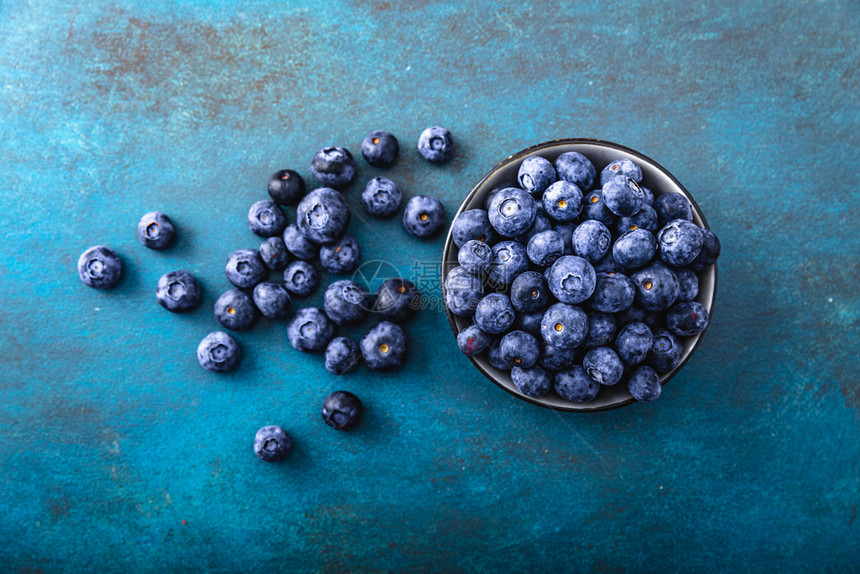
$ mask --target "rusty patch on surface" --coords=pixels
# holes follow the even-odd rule
[[[51,523],[55,523],[63,517],[68,515],[70,508],[70,498],[65,495],[51,500],[49,504],[50,517]]]

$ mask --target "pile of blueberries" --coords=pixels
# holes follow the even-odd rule
[[[509,372],[516,388],[526,397],[541,398],[553,391],[560,397],[579,404],[594,400],[601,388],[625,381],[633,398],[646,402],[656,400],[661,392],[660,374],[670,372],[681,363],[684,338],[703,332],[710,319],[706,308],[696,300],[700,273],[714,264],[720,254],[720,242],[715,234],[694,224],[690,202],[682,194],[655,192],[643,184],[642,168],[628,158],[614,160],[599,172],[587,156],[570,150],[552,161],[538,155],[527,157],[519,167],[517,181],[497,186],[486,195],[482,209],[465,210],[454,220],[451,231],[459,265],[446,274],[444,303],[454,315],[473,318],[473,323],[457,335],[458,348],[469,357],[485,351],[492,367]]]
[[[236,287],[219,296],[213,309],[217,321],[226,329],[238,331],[250,328],[260,315],[273,320],[289,320],[287,330],[289,343],[300,352],[324,352],[326,369],[339,376],[356,370],[363,361],[371,370],[386,371],[399,367],[406,358],[407,336],[401,324],[410,319],[420,307],[420,295],[414,284],[405,278],[387,278],[373,295],[348,278],[334,281],[325,289],[324,308],[306,307],[293,311],[293,298],[309,296],[319,286],[320,274],[312,262],[316,260],[329,274],[340,275],[356,271],[362,256],[357,240],[347,233],[352,211],[339,190],[353,182],[358,169],[352,154],[344,147],[321,148],[310,161],[313,178],[324,186],[308,191],[302,175],[287,168],[272,175],[267,184],[270,199],[254,202],[248,213],[248,229],[264,239],[258,249],[241,249],[229,254],[225,268],[226,278]],[[403,208],[402,225],[409,234],[421,239],[434,237],[448,225],[444,205],[434,196],[418,195],[409,199]],[[78,275],[87,286],[102,289],[113,287],[119,280],[122,268],[119,256],[109,248],[99,244],[83,253],[78,262]],[[195,278],[184,270],[166,273],[158,282],[155,296],[162,306],[175,313],[195,308],[200,302],[200,288]],[[240,358],[240,346],[233,336],[224,331],[215,331],[204,337],[197,347],[197,358],[202,368],[219,373],[234,370]],[[404,195],[395,182],[385,177],[374,177],[366,183],[361,198],[365,212],[374,217],[389,217],[399,211]],[[360,400],[354,394],[338,390],[325,399],[322,414],[327,425],[346,431],[357,423],[363,410]],[[153,249],[165,249],[174,243],[175,227],[164,213],[154,212],[145,214],[138,224],[137,235],[142,244]],[[373,131],[362,141],[362,156],[373,167],[389,167],[399,156],[399,141],[387,131]],[[445,163],[454,155],[454,141],[449,131],[436,125],[421,132],[417,147],[422,156],[433,163]],[[261,428],[255,440],[255,453],[265,461],[282,460],[291,448],[289,437],[278,425]],[[359,342],[335,334],[336,327],[360,322],[370,313],[377,313],[381,320],[365,332]],[[283,207],[295,205],[295,223],[289,223]],[[271,272],[283,272],[283,282],[267,281]]]

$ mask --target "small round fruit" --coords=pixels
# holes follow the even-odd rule
[[[357,369],[360,364],[362,357],[359,345],[353,340],[349,338],[340,336],[342,337],[336,337],[330,341],[325,350],[325,366],[328,371],[336,375],[342,375],[347,374]]]
[[[172,312],[182,312],[194,308],[200,302],[200,288],[195,278],[189,273],[185,271],[173,271],[164,275],[159,279],[156,290],[156,297],[161,306]]]
[[[361,145],[361,151],[364,158],[369,164],[375,167],[389,167],[394,163],[399,154],[399,143],[395,136],[390,133],[385,131],[378,130],[372,132],[366,136]]]
[[[347,431],[355,427],[358,423],[363,413],[363,406],[359,398],[355,395],[347,391],[335,391],[326,397],[323,403],[322,410],[322,419],[329,426],[337,430]]]
[[[442,127],[437,126],[433,126],[425,129],[421,134],[418,141],[418,151],[424,158],[433,163],[443,163],[449,161],[453,156],[455,148],[455,144],[451,132]]]
[[[334,146],[320,149],[314,156],[311,162],[311,170],[313,177],[323,185],[336,188],[344,187],[350,183],[355,177],[357,169],[356,163],[352,155],[346,148]]]
[[[97,245],[86,250],[79,258],[77,266],[79,277],[87,286],[98,289],[107,289],[113,287],[118,282],[121,275],[122,267],[121,260],[115,251],[103,245]]]
[[[400,367],[405,359],[407,348],[407,339],[405,331],[397,324],[386,321],[382,321],[368,330],[360,340],[360,346],[366,365],[373,371],[387,371]]]
[[[447,221],[447,215],[443,204],[435,197],[421,195],[410,198],[407,203],[404,211],[402,223],[407,232],[420,239],[430,238],[444,229]]]
[[[234,338],[225,332],[217,331],[209,334],[201,341],[198,347],[197,352],[198,361],[203,368],[210,371],[220,373],[228,372],[234,368],[238,362],[240,355],[240,347]]]
[[[276,172],[271,176],[268,182],[268,192],[273,201],[281,205],[294,205],[305,195],[306,187],[303,177],[295,171],[287,169]]]
[[[291,439],[281,427],[276,425],[271,425],[260,428],[256,434],[254,444],[254,451],[257,457],[266,462],[277,462],[283,460],[290,453],[292,446]]]
[[[137,236],[140,242],[148,248],[158,250],[167,248],[172,244],[175,238],[175,229],[171,221],[165,214],[156,211],[145,214],[140,220],[137,227]]]

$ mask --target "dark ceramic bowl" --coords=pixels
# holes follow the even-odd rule
[[[563,152],[576,151],[586,156],[594,163],[598,174],[609,163],[621,158],[629,158],[641,167],[643,174],[643,184],[651,188],[656,196],[666,193],[680,193],[688,199],[692,207],[694,222],[701,227],[708,227],[704,216],[691,195],[667,170],[649,158],[629,148],[605,141],[585,139],[566,139],[542,143],[523,150],[507,158],[485,175],[473,188],[459,207],[455,217],[463,211],[483,207],[484,196],[496,186],[504,182],[515,182],[520,164],[528,156],[539,155],[553,161]],[[518,398],[531,403],[556,410],[584,412],[612,409],[635,402],[624,383],[603,387],[593,402],[581,404],[564,400],[551,391],[547,396],[539,399],[528,397],[519,392],[513,383],[509,372],[492,367],[484,352],[469,358],[477,369],[497,385]],[[717,270],[716,264],[699,274],[699,293],[696,301],[704,305],[712,318],[716,288]],[[457,266],[457,249],[449,229],[444,248],[442,263],[442,288],[444,297],[444,281],[449,271]],[[683,338],[684,348],[681,363],[672,371],[661,375],[661,381],[664,385],[679,371],[692,355],[705,332],[696,336]],[[472,323],[472,317],[458,317],[446,310],[449,322],[455,336]]]

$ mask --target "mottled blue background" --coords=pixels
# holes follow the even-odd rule
[[[720,3],[661,1],[542,3],[536,8],[515,1],[309,2],[0,0],[0,283],[4,292],[0,326],[0,571],[9,572],[317,571],[418,572],[558,571],[617,572],[853,571],[860,556],[860,388],[858,384],[858,155],[860,144],[860,5],[853,0]],[[413,342],[406,368],[391,374],[328,375],[319,356],[301,355],[288,346],[285,325],[267,321],[237,337],[246,353],[239,370],[225,377],[206,372],[195,361],[197,341],[217,326],[210,308],[227,284],[222,267],[230,250],[259,245],[244,223],[249,204],[264,197],[268,175],[289,166],[309,177],[309,160],[317,148],[334,143],[355,151],[372,128],[397,134],[405,151],[389,174],[411,195],[434,194],[452,214],[471,187],[494,163],[530,144],[561,137],[594,137],[633,147],[667,167],[693,194],[724,245],[714,321],[696,354],[657,403],[586,415],[551,412],[516,400],[482,377],[457,350],[441,309],[429,309],[407,327]],[[443,238],[422,242],[407,235],[396,221],[371,221],[357,210],[352,226],[366,258],[388,261],[409,278],[440,260]],[[87,289],[75,276],[78,254],[99,242],[121,252],[126,276],[111,293]],[[205,290],[202,307],[181,317],[162,310],[153,297],[158,276],[180,267],[195,273]],[[318,420],[321,399],[341,387],[364,398],[367,418],[351,433],[335,433]],[[171,215],[180,231],[175,249],[153,253],[135,242],[137,218],[155,208]],[[413,147],[422,128],[445,124],[458,139],[458,157],[446,167],[424,163]],[[284,465],[264,465],[251,452],[257,428],[280,423],[294,437],[295,451]],[[355,208],[362,182],[380,172],[360,162],[359,180],[346,193]],[[439,295],[432,277],[424,292]]]

